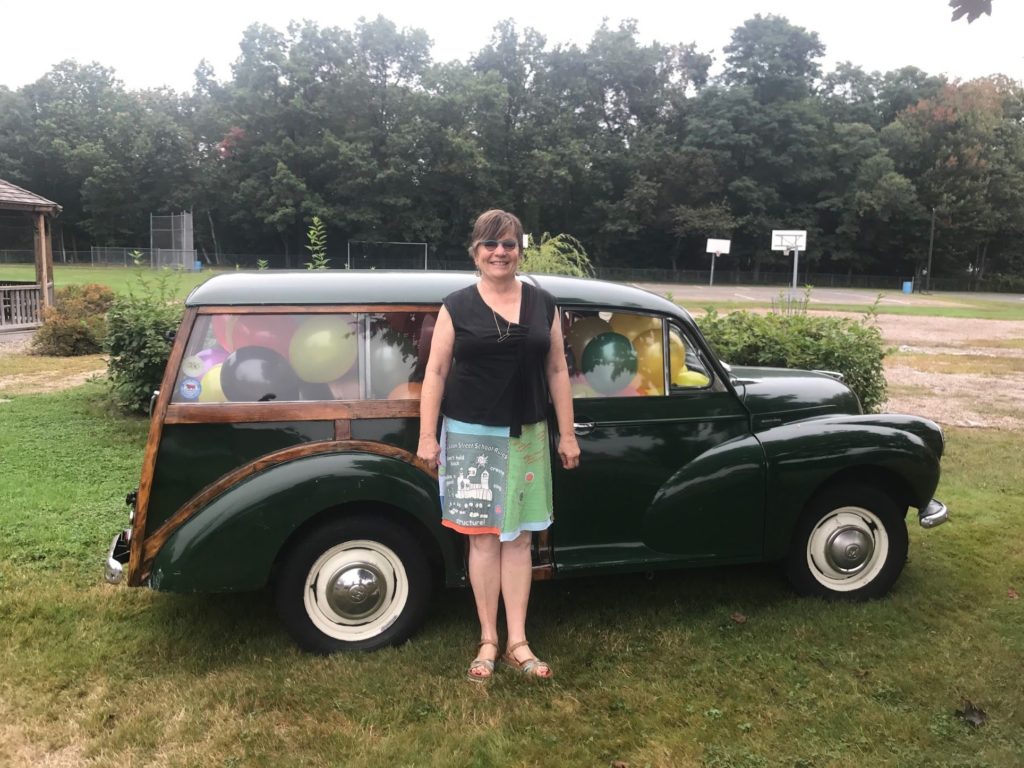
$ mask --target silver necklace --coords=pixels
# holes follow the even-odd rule
[[[492,317],[493,317],[497,333],[497,341],[500,343],[510,337],[511,321],[507,321],[507,326],[504,332],[501,330],[496,312],[492,309]]]

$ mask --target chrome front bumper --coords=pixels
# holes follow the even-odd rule
[[[131,535],[131,529],[126,529],[114,537],[109,549],[105,567],[105,580],[111,584],[119,584],[123,578],[125,567],[129,560],[129,546]]]
[[[930,503],[924,508],[919,510],[919,521],[921,526],[925,528],[932,528],[942,524],[948,520],[948,511],[946,505],[936,499],[932,499]]]

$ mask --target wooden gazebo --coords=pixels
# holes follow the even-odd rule
[[[61,206],[49,200],[8,182],[0,178],[0,210],[24,214],[34,228],[34,244],[35,282],[11,281],[0,281],[0,331],[19,328],[31,328],[42,324],[42,308],[52,305],[53,294],[52,219],[60,213]]]

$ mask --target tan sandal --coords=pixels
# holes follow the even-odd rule
[[[551,679],[553,675],[550,665],[531,654],[530,658],[520,661],[515,658],[514,652],[518,649],[529,645],[529,641],[525,640],[507,647],[502,659],[503,663],[522,674],[538,679]]]
[[[467,671],[467,679],[472,682],[479,683],[484,683],[490,680],[493,675],[495,667],[495,659],[490,659],[482,658],[478,656],[471,663]],[[498,645],[496,640],[485,640],[480,641],[478,645],[478,651],[487,645],[494,646],[496,651],[498,650]],[[474,674],[474,670],[486,670],[488,674]]]

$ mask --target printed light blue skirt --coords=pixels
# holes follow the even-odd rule
[[[521,438],[511,438],[509,427],[496,427],[472,424],[444,418],[441,437],[441,464],[439,468],[439,488],[443,511],[442,524],[465,534],[497,534],[501,541],[513,541],[524,531],[540,531],[549,528],[552,520],[552,494],[551,463],[547,424],[543,421],[523,426]]]

